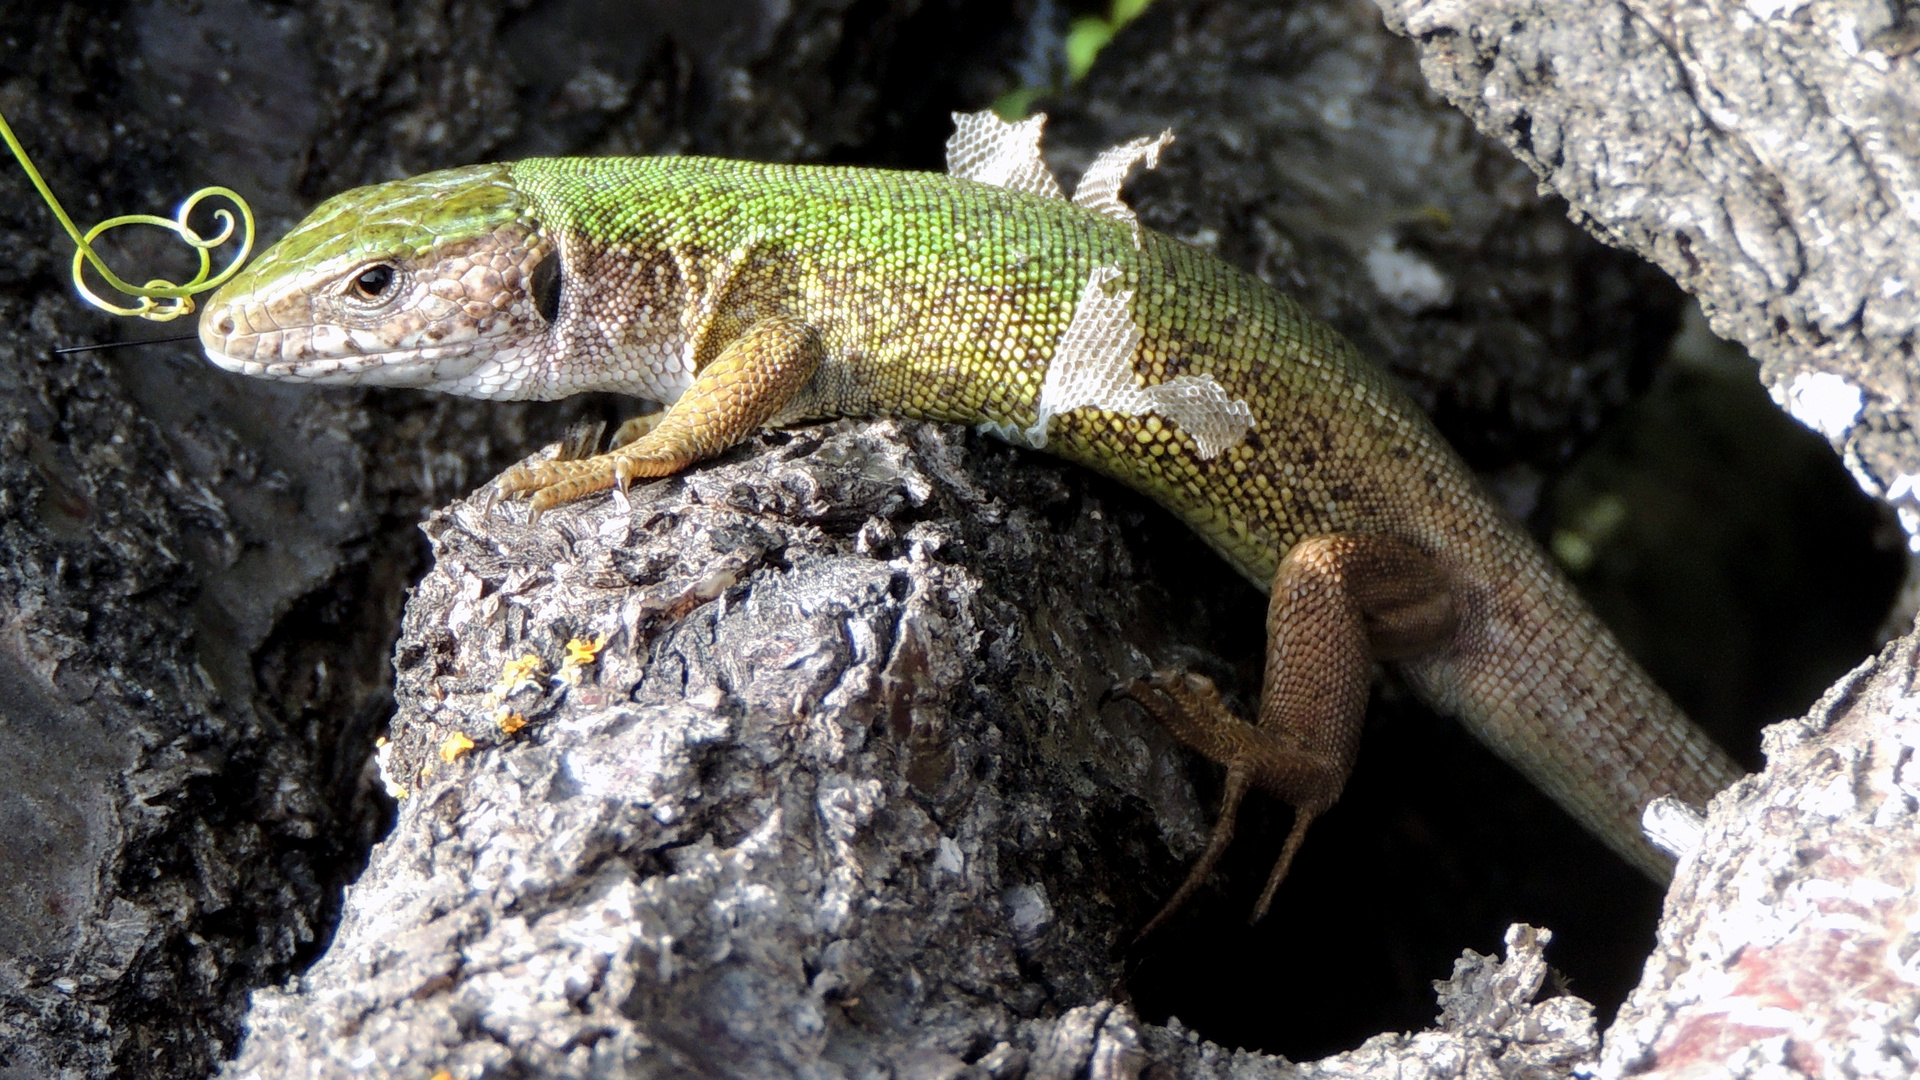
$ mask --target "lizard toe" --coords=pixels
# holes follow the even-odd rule
[[[1134,701],[1163,724],[1172,727],[1180,726],[1175,720],[1185,717],[1202,717],[1211,718],[1227,714],[1216,685],[1207,676],[1184,671],[1160,670],[1143,679],[1136,679],[1113,688],[1112,694]]]
[[[537,491],[555,482],[559,478],[544,474],[546,470],[542,465],[519,464],[509,468],[494,481],[494,487],[500,495],[510,497]]]

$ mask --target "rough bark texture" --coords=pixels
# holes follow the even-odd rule
[[[1920,946],[1920,684],[1920,636],[1908,635],[1835,685],[1805,718],[1773,726],[1765,736],[1770,768],[1715,799],[1697,855],[1681,865],[1645,976],[1607,1034],[1602,1076],[1900,1078],[1920,1074],[1920,985],[1913,973]]]
[[[348,1075],[354,1067],[559,1076],[858,1075],[916,1060],[972,1059],[1011,1037],[1019,1020],[1100,999],[1119,975],[1112,944],[1175,869],[1143,808],[1157,808],[1179,846],[1193,848],[1202,820],[1165,737],[1141,716],[1099,702],[1115,671],[1143,672],[1145,662],[1120,633],[1163,604],[1101,510],[1056,470],[1032,470],[1009,450],[964,461],[955,431],[882,425],[757,443],[685,478],[636,490],[631,511],[604,500],[552,512],[531,528],[470,499],[430,520],[436,563],[413,597],[398,652],[400,708],[385,768],[412,796],[351,898],[333,949],[291,992],[259,995],[235,1076]],[[503,695],[503,665],[531,654],[553,675],[569,638],[607,640],[576,688],[539,676]],[[1084,539],[1100,545],[1099,574],[1065,576],[1041,572]],[[1127,882],[1125,894],[1087,895],[1086,882]],[[1019,598],[994,591],[1024,578],[1032,591]]]
[[[1833,442],[1862,488],[1895,504],[1913,543],[1920,444],[1915,442],[1913,349],[1920,308],[1920,29],[1910,5],[1787,1],[1782,3],[1384,4],[1389,24],[1418,42],[1426,74],[1488,134],[1504,140],[1595,233],[1658,263],[1700,299],[1715,329],[1753,351],[1774,400]],[[1768,730],[1769,769],[1716,800],[1697,857],[1682,865],[1644,979],[1609,1032],[1602,1075],[1899,1077],[1920,1069],[1912,1034],[1920,1007],[1912,976],[1913,906],[1920,866],[1915,827],[1913,670],[1916,640],[1911,633],[1832,689],[1806,718]]]
[[[0,176],[0,594],[0,822],[0,1077],[206,1076],[236,1050],[247,994],[310,961],[337,914],[339,894],[392,814],[367,765],[392,709],[390,656],[405,588],[425,562],[415,523],[424,510],[465,492],[564,424],[556,408],[492,407],[412,395],[303,393],[221,376],[188,344],[113,355],[50,356],[50,348],[123,333],[77,304],[65,279],[66,247],[24,178],[9,160]],[[712,23],[635,14],[634,4],[332,1],[297,7],[246,0],[0,6],[0,107],[83,223],[124,211],[164,211],[200,182],[230,184],[252,197],[267,241],[326,193],[408,172],[551,148],[604,152],[681,148],[766,157],[823,156],[938,116],[958,77],[998,80],[989,36],[1012,23],[1011,10],[961,20],[958,3],[866,3],[851,21],[848,2],[700,5]],[[131,239],[118,263],[140,281],[178,254],[150,236]]]
[[[1920,388],[1913,359],[1920,308],[1920,27],[1912,6],[1886,0],[1790,0],[1568,3],[1504,0],[1494,3],[1382,2],[1389,25],[1416,40],[1427,77],[1485,133],[1504,142],[1596,234],[1657,264],[1700,300],[1716,332],[1749,348],[1774,399],[1831,440],[1867,492],[1896,502],[1910,534],[1920,530],[1920,446],[1910,414]]]
[[[385,770],[408,793],[398,825],[356,887],[330,952],[289,988],[258,993],[235,1077],[394,1075],[446,1067],[453,1075],[1056,1077],[1572,1076],[1597,1064],[1591,1008],[1572,996],[1535,1001],[1546,973],[1540,938],[1516,927],[1505,967],[1469,955],[1443,991],[1436,1030],[1379,1039],[1310,1065],[1220,1047],[1112,1005],[1127,930],[1150,911],[1199,842],[1200,812],[1165,735],[1102,692],[1168,643],[1136,637],[1156,622],[1173,641],[1192,633],[1083,475],[946,429],[885,423],[804,430],[748,446],[686,477],[552,513],[532,527],[470,499],[429,521],[437,563],[415,593],[398,653],[400,708]],[[1646,982],[1615,1026],[1604,1064],[1615,1075],[1709,1063],[1759,1077],[1781,1064],[1833,1076],[1906,1076],[1918,997],[1903,976],[1917,863],[1910,640],[1769,738],[1770,770],[1716,800],[1700,853],[1684,865]],[[570,638],[606,641],[575,681],[554,680]],[[531,654],[543,671],[515,692],[507,665]],[[1082,573],[1045,573],[1069,557]]]
[[[400,710],[384,768],[408,793],[395,832],[379,846],[326,956],[288,989],[259,992],[233,1077],[396,1075],[445,1069],[457,1076],[1139,1077],[1307,1077],[1356,1076],[1393,1065],[1409,1076],[1473,1076],[1496,1063],[1562,1073],[1596,1051],[1590,1006],[1570,996],[1532,1005],[1547,970],[1534,934],[1515,928],[1506,968],[1469,955],[1444,994],[1440,1031],[1383,1038],[1313,1067],[1220,1048],[1113,1008],[1122,944],[1180,875],[1172,856],[1197,853],[1203,821],[1171,740],[1134,707],[1104,699],[1112,680],[1146,671],[1138,630],[1175,609],[1080,474],[937,427],[880,424],[813,429],[749,446],[680,479],[635,489],[631,509],[606,499],[557,510],[530,527],[474,498],[432,518],[436,564],[413,596],[398,652]],[[524,655],[559,674],[569,639],[605,640],[594,662],[566,677],[504,675]]]
[[[97,357],[49,358],[48,349],[89,326],[56,277],[66,260],[49,242],[45,213],[14,168],[4,172],[4,287],[0,289],[0,439],[0,671],[4,671],[0,884],[0,1076],[108,1076],[115,1068],[157,1076],[204,1075],[233,1050],[248,987],[282,976],[324,923],[332,864],[376,832],[326,796],[335,767],[357,775],[360,763],[332,760],[291,713],[274,707],[256,684],[254,666],[300,598],[343,570],[343,543],[367,529],[367,511],[332,513],[365,489],[365,465],[350,439],[297,451],[306,424],[333,410],[285,395],[232,395],[157,358],[124,384]],[[63,179],[87,176],[102,203],[152,206],[143,168],[123,160],[156,155],[148,131],[113,140],[89,98],[111,81],[109,55],[124,39],[106,15],[79,8],[28,14],[17,7],[0,14],[8,43],[0,105]],[[343,724],[375,722],[383,708],[381,684],[337,666]],[[183,402],[177,384],[141,401],[173,376],[208,391]]]

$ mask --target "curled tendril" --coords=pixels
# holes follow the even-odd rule
[[[173,220],[146,214],[121,215],[96,224],[79,238],[71,269],[75,288],[89,303],[114,314],[165,322],[194,311],[193,294],[216,288],[234,275],[250,253],[253,239],[253,218],[246,200],[226,187],[201,188],[186,199]],[[157,278],[137,288],[121,280],[102,263],[91,246],[94,239],[113,227],[138,224],[150,225],[170,230],[198,252],[200,270],[189,282],[179,285]],[[202,237],[189,226],[189,219],[199,203],[212,196],[227,199],[239,210],[244,227],[239,252],[217,276],[212,276],[212,250],[226,244],[237,230],[234,214],[225,208],[213,211],[220,230],[212,237]],[[133,306],[118,306],[94,294],[83,280],[83,267],[89,263],[112,288],[139,298]]]
[[[173,219],[145,214],[125,215],[102,221],[81,234],[28,157],[4,117],[0,115],[0,134],[37,190],[77,246],[71,269],[76,291],[91,304],[116,315],[139,317],[154,321],[168,321],[194,312],[194,294],[216,288],[236,274],[250,253],[254,238],[254,220],[249,204],[236,192],[224,187],[206,187],[188,196]],[[140,224],[155,226],[172,231],[199,253],[199,272],[183,285],[156,278],[141,286],[133,286],[111,271],[93,248],[92,240],[113,227]],[[201,237],[187,222],[198,205],[210,196],[226,199],[238,210],[239,218],[225,208],[213,211],[220,230],[211,237]],[[131,307],[108,302],[93,292],[84,281],[83,270],[89,264],[111,288],[138,299]],[[212,250],[232,240],[237,228],[241,234],[240,248],[234,258],[216,275],[212,275]]]

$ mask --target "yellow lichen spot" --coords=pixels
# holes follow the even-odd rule
[[[433,1074],[430,1080],[453,1080],[452,1074],[449,1071],[442,1069]]]
[[[590,641],[579,638],[570,639],[565,646],[566,652],[565,666],[580,666],[594,662],[598,652],[602,650],[612,635],[608,632]]]
[[[494,722],[504,734],[512,735],[526,727],[528,722],[523,714],[503,708],[494,715]]]
[[[448,736],[440,746],[439,755],[443,761],[450,764],[466,753],[474,748],[476,744],[462,732],[456,731]]]
[[[581,679],[581,670],[596,661],[598,652],[602,650],[611,637],[611,633],[605,633],[590,641],[585,639],[575,638],[568,641],[565,646],[566,656],[554,680],[571,686],[577,686]]]
[[[529,653],[520,658],[503,664],[496,686],[496,693],[502,697],[508,696],[526,687],[538,687],[544,670],[544,663],[537,654]]]

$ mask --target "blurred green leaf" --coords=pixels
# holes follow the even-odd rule
[[[1088,16],[1075,19],[1070,25],[1065,41],[1068,81],[1077,82],[1090,70],[1099,52],[1113,37],[1116,27],[1110,20]]]

